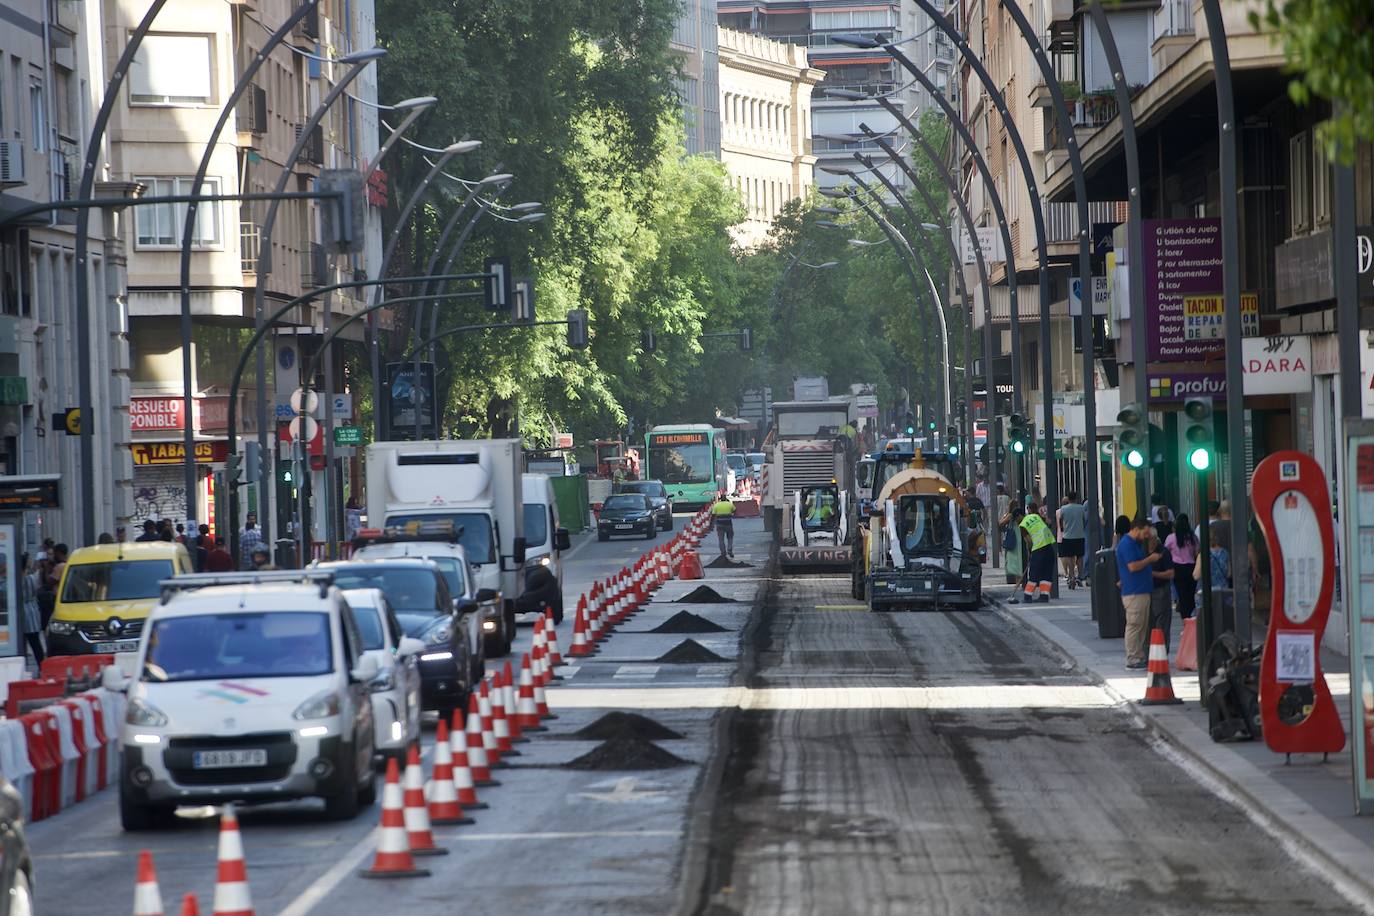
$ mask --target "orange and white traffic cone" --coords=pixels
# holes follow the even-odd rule
[[[542,686],[548,682],[544,664],[543,644],[543,618],[539,618],[536,622],[531,635],[530,654],[532,662],[532,671],[536,686]]]
[[[488,682],[484,679],[481,683],[477,693],[478,701],[479,718],[482,729],[482,745],[487,757],[488,768],[493,768],[510,765],[501,763],[501,751],[495,735],[493,721],[494,715],[490,698]]]
[[[151,851],[143,850],[139,852],[133,908],[133,916],[163,916],[163,905]]]
[[[466,734],[468,757],[475,783],[478,787],[496,786],[500,783],[492,779],[489,768],[489,762],[486,754],[477,695],[470,692],[466,728]]]
[[[400,782],[400,770],[397,760],[393,757],[388,759],[385,784],[383,789],[381,819],[378,848],[372,867],[359,873],[363,878],[393,878],[426,876],[430,874],[428,870],[416,868],[410,849],[404,810],[403,792]]]
[[[428,817],[431,824],[442,825],[457,825],[473,823],[473,819],[463,814],[455,786],[453,760],[447,722],[440,716],[437,725],[434,749],[435,756],[433,774],[426,796],[428,807]]]
[[[450,748],[453,761],[452,774],[453,782],[459,804],[465,810],[487,809],[488,805],[479,801],[476,794],[474,781],[467,753],[467,733],[461,728],[454,728],[450,733]]]
[[[587,636],[590,644],[594,645],[602,639],[602,613],[604,601],[604,590],[597,592],[597,596],[590,604],[588,614]]]
[[[586,601],[585,596],[579,601],[574,619],[573,635],[570,650],[570,657],[579,658],[590,656],[593,650],[587,631]]]
[[[187,893],[183,896],[180,911],[180,916],[200,916],[200,912],[197,897],[192,893]]]
[[[536,711],[540,719],[555,719],[559,717],[552,714],[547,705],[545,688],[539,677],[533,677],[533,689]]]
[[[531,670],[530,656],[527,654],[522,657],[517,714],[517,718],[522,731],[541,731],[546,730],[544,726],[540,725],[540,713],[536,704],[534,683]]]
[[[1172,686],[1167,653],[1162,629],[1154,628],[1151,633],[1151,639],[1147,667],[1147,684],[1145,696],[1140,705],[1166,705],[1183,703],[1174,694]]]
[[[491,683],[492,726],[497,746],[503,758],[510,756],[519,756],[520,752],[513,748],[509,720],[506,710],[501,674],[498,670],[489,676]]]
[[[564,664],[559,648],[555,624],[553,618],[553,611],[545,611],[546,626],[545,630],[549,663],[553,672],[552,676],[554,680],[561,680],[562,676],[556,673],[556,668]]]
[[[253,916],[253,908],[247,880],[242,840],[236,815],[232,804],[227,804],[222,808],[220,833],[218,843],[218,872],[213,898],[212,916]]]
[[[436,846],[432,833],[424,790],[424,776],[417,743],[412,743],[407,750],[407,762],[403,777],[403,794],[404,818],[409,848],[412,855],[419,856],[448,854],[448,850]]]
[[[514,681],[511,663],[508,659],[501,672],[501,687],[512,743],[525,743],[530,740],[522,736],[522,730],[518,715],[517,693]]]

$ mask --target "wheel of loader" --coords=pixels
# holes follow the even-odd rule
[[[851,565],[851,597],[856,600],[863,600],[865,595],[864,557],[863,552],[860,548],[863,546],[861,541],[856,539],[853,546],[853,555]]]

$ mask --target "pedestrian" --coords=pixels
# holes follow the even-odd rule
[[[107,545],[116,543],[114,536],[107,532],[103,532],[98,536],[97,543],[99,545]]]
[[[158,540],[162,542],[175,542],[173,525],[170,519],[164,519],[160,521],[158,531]]]
[[[59,543],[52,549],[52,563],[50,577],[55,590],[59,587],[66,567],[70,548],[64,543]]]
[[[136,542],[153,542],[158,540],[157,527],[157,522],[151,519],[147,519],[143,525],[143,534],[136,538]]]
[[[1128,537],[1132,527],[1131,520],[1124,514],[1117,517],[1114,528],[1114,538],[1112,545],[1114,548],[1119,545],[1123,538]]]
[[[260,543],[252,549],[250,556],[250,569],[253,571],[268,571],[279,568],[270,562],[270,555],[267,547],[264,544]]]
[[[209,572],[231,572],[234,568],[232,556],[224,547],[222,543],[207,534],[204,538],[205,559],[202,571]]]
[[[710,507],[710,514],[717,534],[721,557],[733,557],[733,516],[735,511],[733,503],[725,491],[720,491],[718,500]]]
[[[1125,613],[1125,645],[1126,665],[1128,669],[1144,668],[1146,664],[1146,642],[1153,584],[1152,567],[1161,555],[1145,550],[1153,529],[1147,516],[1137,516],[1126,536],[1121,539],[1116,549],[1117,566],[1122,602]]]
[[[999,528],[1003,533],[1002,547],[1004,552],[1003,567],[1007,584],[1016,585],[1021,582],[1025,571],[1025,561],[1024,546],[1019,527],[1021,521],[1024,517],[1024,510],[1020,504],[1013,504],[999,519]],[[1017,600],[1013,594],[1012,601]]]
[[[206,572],[206,565],[212,541],[210,537],[210,529],[208,524],[202,524],[198,526],[198,536],[193,543],[186,543],[192,554],[194,567],[198,572]]]
[[[1220,517],[1221,502],[1214,500],[1209,502],[1208,507],[1208,518],[1209,524],[1215,528],[1219,523]],[[1199,522],[1194,528],[1194,532],[1200,543],[1201,535],[1201,523]]]
[[[362,510],[357,497],[351,496],[346,506],[346,530],[347,538],[350,542],[356,538],[362,527]]]
[[[1042,603],[1048,603],[1056,574],[1055,567],[1055,542],[1053,532],[1033,502],[1018,526],[1029,550],[1029,558],[1022,599],[1025,604],[1037,599]]]
[[[1154,523],[1157,535],[1162,541],[1173,533],[1174,527],[1172,512],[1167,506],[1162,505],[1155,508],[1158,516]]]
[[[984,506],[991,505],[991,489],[986,477],[978,477],[975,488],[975,494]]]
[[[1150,498],[1151,510],[1150,508],[1149,521],[1156,524],[1160,519],[1159,513],[1162,508],[1167,509],[1163,496],[1159,494],[1151,494]]]
[[[1228,526],[1223,525],[1209,530],[1209,547],[1208,551],[1210,583],[1213,590],[1232,588],[1231,573],[1230,531]],[[1203,581],[1202,556],[1200,549],[1193,570],[1193,577],[1200,588]]]
[[[1176,571],[1173,580],[1177,596],[1179,617],[1185,620],[1193,616],[1195,609],[1195,583],[1193,571],[1198,556],[1199,542],[1190,524],[1190,520],[1187,514],[1180,514],[1177,518],[1174,532],[1165,539],[1164,546],[1169,554]]]
[[[1010,497],[1006,490],[1005,484],[999,481],[996,487],[997,491],[996,496],[996,510],[999,520],[1004,519],[1008,514],[1010,510]],[[999,522],[999,524],[1005,524],[1005,522]]]
[[[1076,492],[1070,491],[1058,513],[1058,525],[1061,547],[1059,556],[1070,589],[1076,589],[1081,583],[1086,527],[1086,508],[1079,500]]]
[[[40,621],[42,629],[46,627],[55,610],[56,592],[56,585],[51,576],[52,562],[51,558],[43,558],[36,565],[36,597],[40,612]]]
[[[24,638],[35,658],[36,665],[41,666],[46,656],[42,638],[44,624],[38,598],[39,582],[39,571],[31,562],[29,555],[25,553],[21,559],[22,575],[20,581]]]
[[[1151,567],[1152,587],[1150,602],[1150,628],[1162,630],[1166,651],[1171,647],[1172,589],[1176,575],[1175,567],[1171,554],[1161,543],[1156,529],[1151,538],[1150,548],[1157,559]]]
[[[245,520],[245,524],[239,535],[239,548],[243,569],[253,568],[252,561],[252,555],[256,548],[263,543],[262,534],[257,527],[257,517],[255,512],[247,512]]]
[[[186,542],[186,535],[184,525],[178,521],[175,526],[175,541],[184,545]]]

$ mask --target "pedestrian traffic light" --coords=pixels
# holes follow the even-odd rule
[[[1132,403],[1122,407],[1117,416],[1118,427],[1115,442],[1117,455],[1123,465],[1134,470],[1140,469],[1146,464],[1149,435],[1148,422],[1145,411],[1140,404]]]
[[[1012,452],[1019,455],[1026,453],[1034,438],[1033,427],[1029,420],[1021,414],[1012,414],[1009,419],[1009,427],[1008,440]]]
[[[1187,463],[1194,470],[1201,473],[1209,470],[1212,463],[1212,455],[1215,445],[1213,418],[1213,406],[1210,399],[1192,398],[1185,401],[1184,412],[1185,417],[1184,438],[1187,445]]]
[[[289,485],[293,483],[294,477],[293,471],[294,465],[294,461],[283,461],[279,463],[279,472],[282,483]]]
[[[567,345],[573,349],[586,349],[589,345],[588,311],[584,309],[573,309],[568,312],[567,319]]]

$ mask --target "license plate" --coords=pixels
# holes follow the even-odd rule
[[[236,749],[232,750],[206,751],[193,753],[193,769],[231,768],[261,766],[267,765],[267,753],[265,749]]]
[[[93,646],[95,654],[107,654],[137,651],[138,645],[138,639],[127,639],[114,641],[97,643]]]
[[[616,530],[630,530],[633,526],[629,524],[618,524],[614,526]]]

